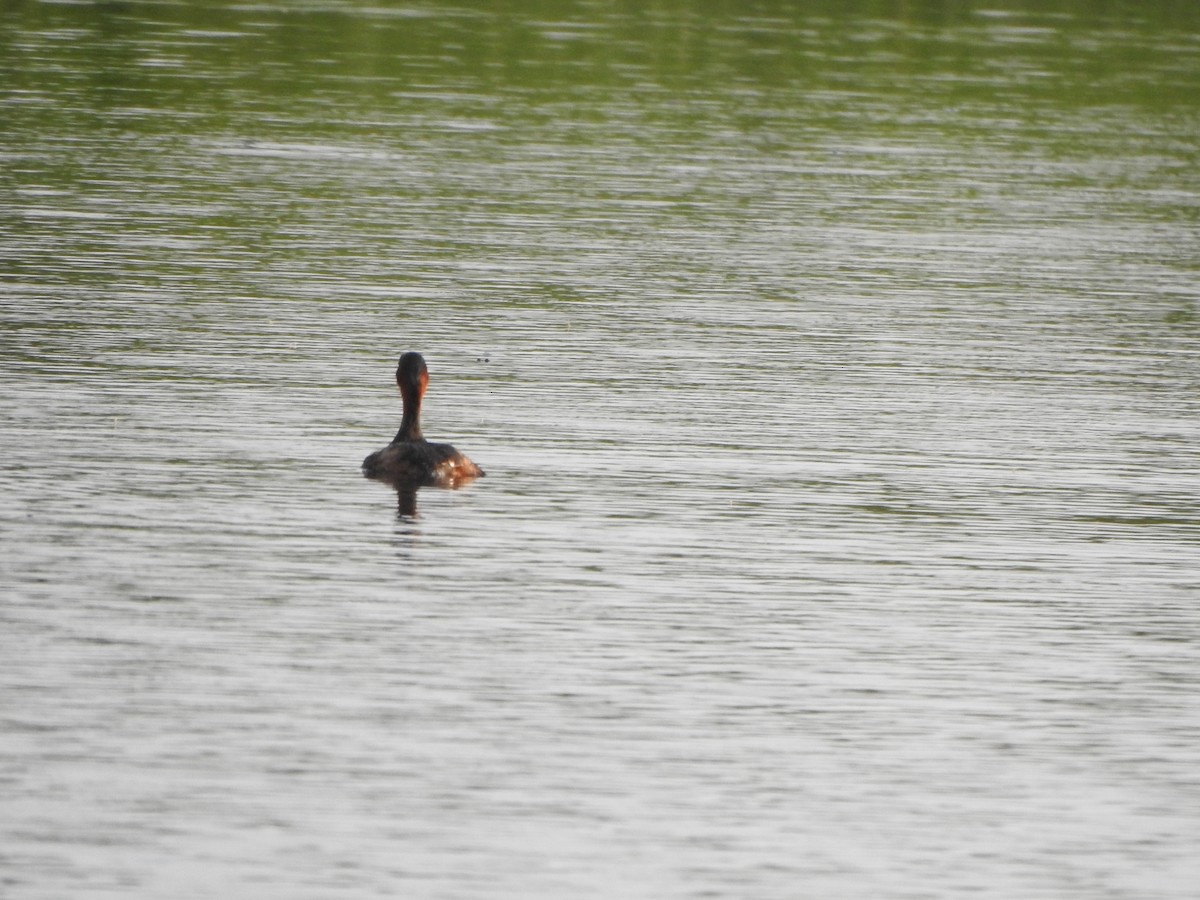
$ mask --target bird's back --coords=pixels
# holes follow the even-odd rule
[[[482,476],[484,472],[469,459],[449,444],[421,440],[397,441],[368,456],[363,463],[363,472],[367,477],[411,484],[450,486]]]

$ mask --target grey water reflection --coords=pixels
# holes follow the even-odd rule
[[[1199,481],[1200,15],[1190,4],[1057,2],[922,3],[386,4],[328,0],[298,3],[0,3],[0,893],[7,897],[922,897],[1191,898],[1198,882],[1200,743]],[[396,432],[396,390],[378,375],[415,347],[437,373],[425,431],[466,451],[489,475],[462,489],[406,493],[362,478],[358,463]]]

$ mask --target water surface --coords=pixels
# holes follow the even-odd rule
[[[5,897],[556,898],[814,897],[1183,898],[1194,895],[1200,804],[1200,576],[1198,572],[1200,19],[1178,3],[750,4],[375,5],[333,1],[296,4],[9,4],[0,11],[0,595],[0,877]],[[421,349],[432,370],[424,432],[465,450],[489,475],[461,491],[421,490],[415,516],[400,514],[396,492],[359,476],[358,461],[393,435],[400,415],[391,370],[404,349]]]

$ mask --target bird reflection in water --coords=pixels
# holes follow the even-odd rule
[[[395,484],[393,486],[397,493],[397,516],[411,519],[417,517],[417,497],[418,487],[413,485]]]
[[[388,483],[397,491],[399,516],[416,517],[416,495],[419,488],[426,486],[453,488],[460,487],[486,474],[477,465],[449,444],[429,442],[423,437],[420,426],[421,406],[429,378],[427,366],[421,354],[407,351],[400,357],[396,372],[396,381],[401,394],[403,406],[402,422],[394,439],[385,447],[367,456],[362,465],[364,477]]]

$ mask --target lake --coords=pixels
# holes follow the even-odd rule
[[[1200,869],[1200,7],[1175,2],[587,2],[280,2],[181,4],[9,2],[0,9],[0,890],[15,900],[74,898],[910,898],[1193,898]],[[488,475],[460,490],[423,489],[409,499],[358,471],[400,424],[395,359],[411,348],[429,361],[424,433],[464,450]]]

